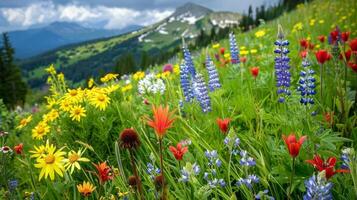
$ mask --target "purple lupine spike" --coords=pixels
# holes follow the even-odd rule
[[[183,55],[185,63],[188,68],[188,70],[192,76],[193,78],[196,75],[196,71],[194,65],[191,55],[190,51],[188,49],[184,43],[183,48]]]
[[[207,55],[206,61],[205,63],[208,73],[209,80],[208,83],[209,88],[211,92],[221,87],[220,81],[219,80],[219,76],[215,66],[209,55]]]
[[[180,78],[181,88],[182,88],[186,103],[187,102],[191,102],[193,99],[194,98],[192,86],[192,79],[190,76],[187,65],[186,65],[184,61],[180,66]]]
[[[314,98],[313,98],[316,93],[315,89],[316,85],[315,84],[316,80],[314,76],[315,73],[313,69],[310,68],[311,64],[308,59],[307,57],[304,57],[302,62],[302,66],[303,68],[300,73],[299,85],[297,89],[299,91],[300,91],[301,96],[300,103],[306,106],[315,104],[314,103]]]
[[[205,113],[211,111],[211,105],[210,96],[209,98],[207,87],[202,75],[198,73],[197,73],[194,80],[193,85],[194,90],[194,94],[199,102],[203,112]]]
[[[231,63],[234,64],[239,64],[240,62],[239,56],[239,52],[236,41],[235,35],[232,33],[230,33],[229,36],[230,51],[231,57]]]

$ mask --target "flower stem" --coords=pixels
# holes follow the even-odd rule
[[[161,168],[162,184],[162,198],[160,198],[164,200],[166,199],[165,184],[164,170],[163,155],[162,142],[162,138],[159,138],[159,142],[160,154],[160,162]]]
[[[144,200],[143,199],[142,187],[141,183],[140,176],[139,178],[136,166],[134,159],[134,158],[133,154],[132,149],[129,149],[130,156],[131,162],[131,164],[133,168],[134,175],[136,179],[137,183],[138,195],[139,193],[140,199]]]
[[[323,66],[324,65],[320,64],[320,100],[322,104],[323,92]]]
[[[292,172],[290,178],[290,186],[288,192],[288,199],[291,199],[289,200],[293,199],[291,197],[293,182],[293,180],[295,172],[295,158],[293,158],[292,165]]]

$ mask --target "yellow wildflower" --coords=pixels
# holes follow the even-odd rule
[[[50,131],[50,127],[44,122],[42,121],[37,124],[37,126],[33,129],[32,130],[32,138],[37,139],[43,139],[43,135],[44,136]]]
[[[255,33],[255,37],[258,38],[263,37],[266,33],[266,31],[264,30],[260,30],[256,32]]]
[[[57,76],[58,80],[62,82],[64,82],[64,74],[63,73],[59,73]]]
[[[104,76],[105,77],[100,78],[101,82],[103,82],[104,83],[117,78],[119,75],[120,74],[117,74],[109,73]]]
[[[70,170],[70,174],[72,174],[73,173],[75,168],[77,168],[79,171],[81,168],[79,162],[89,162],[90,160],[88,158],[82,157],[82,155],[84,152],[83,153],[81,149],[79,149],[78,152],[73,151],[68,152],[68,158],[64,159],[65,165],[66,170]]]
[[[213,50],[214,49],[218,49],[220,46],[220,44],[218,43],[216,43],[212,45]]]
[[[88,82],[88,88],[92,88],[94,84],[94,79],[92,78],[90,78]]]
[[[56,71],[53,64],[52,64],[47,68],[46,67],[45,71],[53,75],[56,74]]]
[[[244,50],[239,53],[242,55],[246,55],[250,52],[248,50]]]
[[[88,182],[85,182],[84,180],[83,184],[79,184],[78,183],[77,188],[79,192],[80,193],[85,197],[87,197],[91,195],[92,193],[96,188],[92,183]]]
[[[108,105],[110,101],[110,98],[104,93],[100,92],[96,92],[92,94],[89,99],[89,103],[97,108],[98,108],[102,111],[104,111]]]
[[[75,120],[79,122],[81,118],[81,117],[85,117],[86,115],[85,113],[86,111],[82,106],[78,105],[77,106],[73,106],[70,111],[70,116],[74,122],[74,120]]]
[[[257,49],[251,49],[250,52],[252,54],[254,54],[258,52]]]
[[[46,145],[34,146],[34,150],[32,150],[28,151],[33,155],[29,156],[32,158],[43,158],[46,153],[48,152],[48,149],[53,148],[54,148],[54,145],[53,144],[49,144],[49,140],[47,140],[46,143]]]
[[[52,97],[45,97],[47,101],[47,104],[46,106],[49,110],[50,109],[56,104],[56,100]]]
[[[180,68],[178,64],[175,64],[173,70],[174,74],[178,74],[177,75],[180,73]]]
[[[292,33],[293,32],[299,31],[303,29],[303,25],[302,22],[300,22],[296,23],[293,27]]]
[[[240,49],[241,50],[245,50],[247,48],[245,46],[241,46]]]
[[[326,21],[323,20],[319,20],[319,23],[322,24]]]
[[[136,80],[140,80],[145,77],[145,72],[141,71],[136,72],[133,76],[133,79]]]
[[[59,113],[58,112],[56,109],[52,109],[49,113],[45,114],[43,117],[44,122],[51,122],[58,118],[59,117]]]
[[[32,121],[32,115],[29,115],[28,117],[21,120],[19,124],[16,128],[17,129],[21,129],[27,125],[28,123]]]
[[[132,89],[132,85],[130,84],[128,84],[123,87],[122,88],[122,92],[126,92]]]
[[[119,87],[119,84],[114,84],[109,86],[108,86],[104,88],[103,89],[104,92],[108,94],[109,94],[119,89],[120,85]]]
[[[230,54],[229,53],[225,53],[224,56],[225,59],[230,59]]]
[[[60,103],[60,109],[66,112],[67,112],[71,109],[71,105],[72,105],[70,101],[66,99],[62,99]]]
[[[314,26],[314,25],[316,21],[315,19],[311,19],[309,23],[310,26]]]
[[[52,146],[47,149],[47,150],[46,154],[44,156],[40,157],[36,160],[37,162],[34,166],[41,169],[40,176],[39,174],[39,179],[40,181],[43,177],[47,178],[49,176],[52,181],[55,177],[55,173],[62,177],[63,177],[63,172],[65,171],[63,162],[65,153],[60,149],[56,151],[56,147]]]
[[[76,89],[68,89],[68,91],[65,95],[65,99],[74,103],[77,103],[82,101],[84,96],[84,91],[80,88]]]

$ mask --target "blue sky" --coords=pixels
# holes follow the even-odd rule
[[[209,8],[213,10],[226,11],[242,12],[247,10],[250,4],[254,7],[259,5],[277,2],[278,0],[204,0],[114,0],[0,0],[0,32],[5,31],[9,31],[29,28],[43,25],[58,21],[75,22],[90,27],[97,27],[109,29],[119,29],[133,24],[145,26],[156,22],[168,16],[179,6],[187,2],[193,2]]]

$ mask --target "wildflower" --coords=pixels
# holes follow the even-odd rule
[[[215,166],[219,167],[221,166],[221,162],[219,158],[218,157],[217,151],[215,150],[211,150],[213,151],[206,150],[205,153],[205,155],[209,162],[208,165],[210,166],[217,165]]]
[[[163,71],[164,72],[168,72],[172,73],[173,71],[173,65],[171,64],[166,64],[165,66],[164,64]]]
[[[11,181],[10,179],[8,183],[10,192],[14,191],[14,189],[15,191],[18,186],[18,180],[14,179],[11,179]]]
[[[72,106],[70,101],[66,99],[62,99],[60,102],[60,109],[66,112],[70,111],[71,107]]]
[[[129,129],[125,129],[121,132],[119,140],[119,143],[122,148],[131,149],[135,149],[139,147],[140,146],[140,142],[139,137],[137,133],[134,129],[130,128],[131,129],[127,128]]]
[[[77,168],[79,171],[81,168],[79,162],[89,162],[90,160],[88,158],[82,157],[82,155],[84,152],[83,153],[81,149],[79,149],[78,152],[73,151],[68,152],[68,158],[64,159],[65,165],[66,170],[70,170],[71,175],[73,173],[75,168]]]
[[[135,187],[137,184],[137,178],[134,176],[129,176],[128,179],[128,183],[131,187]]]
[[[350,47],[353,52],[357,52],[357,38],[356,38],[352,40],[351,40],[349,44]]]
[[[239,152],[238,147],[240,143],[240,139],[234,136],[235,137],[231,137],[229,134],[228,136],[226,136],[224,140],[224,144],[229,147],[230,153],[234,154],[232,155],[237,155]]]
[[[209,95],[208,97],[208,92],[207,87],[202,75],[198,73],[197,73],[194,80],[193,85],[194,93],[197,99],[200,104],[201,108],[204,113],[211,111],[211,103]]]
[[[55,120],[59,117],[59,112],[55,109],[51,109],[51,111],[43,116],[43,121],[46,122],[51,122]]]
[[[137,72],[133,75],[133,79],[136,80],[140,80],[145,77],[145,72],[139,71]]]
[[[231,120],[230,118],[220,119],[222,118],[217,118],[216,121],[218,125],[221,132],[225,134],[226,133],[228,132],[229,125]]]
[[[45,71],[52,75],[56,74],[56,71],[53,64],[50,65],[50,66],[45,69]]]
[[[4,154],[8,153],[12,153],[12,149],[8,146],[4,146],[0,148],[0,152],[4,153]]]
[[[218,49],[220,46],[220,44],[218,43],[216,43],[212,45],[213,50],[214,49]]]
[[[90,78],[88,81],[88,88],[92,88],[94,84],[95,83],[93,78]]]
[[[184,43],[183,48],[183,54],[185,65],[186,65],[188,70],[192,77],[193,75],[193,78],[196,74],[196,70],[195,70],[193,61],[191,57],[191,55],[188,49]]]
[[[299,83],[298,91],[300,91],[301,96],[300,103],[304,105],[308,105],[309,104],[313,105],[314,104],[314,100],[313,97],[316,93],[315,88],[316,87],[315,84],[316,80],[314,77],[315,71],[309,67],[311,66],[311,65],[309,61],[305,56],[303,59],[302,64],[303,68],[300,72],[300,76]]]
[[[357,63],[355,63],[349,62],[348,65],[353,71],[357,73]]]
[[[32,130],[32,138],[37,139],[42,139],[48,132],[49,134],[50,128],[45,122],[39,122],[35,128],[33,129]]]
[[[240,60],[241,63],[246,63],[247,59],[247,57],[241,57]]]
[[[107,162],[101,162],[103,163],[94,164],[94,163],[92,164],[96,167],[97,171],[97,175],[99,180],[101,184],[105,183],[105,182],[113,179],[113,175],[111,173],[112,170],[111,169],[106,163]]]
[[[331,55],[325,50],[320,50],[316,52],[315,55],[318,62],[318,63],[323,64],[327,61],[331,59]]]
[[[352,54],[352,51],[351,50],[347,50],[346,52],[340,54],[339,59],[341,60],[345,59],[347,63],[350,59]]]
[[[249,54],[249,51],[247,50],[242,50],[240,53],[240,55],[245,55]]]
[[[187,102],[191,102],[194,97],[193,92],[192,85],[192,81],[189,73],[188,68],[185,64],[186,63],[182,63],[180,66],[180,78],[181,88],[182,88],[186,103]]]
[[[258,194],[257,194],[253,197],[257,200],[263,199],[274,200],[274,197],[268,195],[269,190],[265,190],[263,191],[259,191]]]
[[[281,103],[285,102],[286,97],[291,95],[291,93],[289,89],[290,85],[291,75],[289,69],[290,71],[290,67],[289,65],[290,59],[287,55],[290,51],[286,48],[289,44],[288,40],[283,40],[284,38],[284,34],[283,34],[281,26],[279,26],[278,36],[278,40],[275,41],[276,48],[274,52],[278,55],[275,58],[275,72],[277,85],[277,92],[279,96],[279,100],[277,100]]]
[[[221,86],[219,79],[219,76],[215,66],[214,66],[213,62],[210,57],[211,56],[207,55],[205,64],[207,69],[209,78],[208,85],[210,89],[210,91],[214,91],[216,89],[220,88]]]
[[[15,146],[14,147],[15,153],[20,155],[23,154],[23,143],[21,143]]]
[[[86,115],[85,113],[86,111],[82,106],[78,105],[77,106],[73,106],[70,111],[70,116],[74,122],[74,120],[75,120],[79,122],[81,118],[81,117],[85,117]]]
[[[91,195],[92,193],[96,188],[92,183],[88,182],[85,182],[85,180],[82,184],[78,184],[77,186],[78,192],[82,194],[85,197],[87,197]]]
[[[252,54],[254,54],[258,52],[258,50],[256,49],[251,49],[250,52]]]
[[[331,192],[333,185],[332,183],[326,181],[326,178],[323,177],[326,176],[322,173],[319,173],[318,176],[316,176],[314,175],[307,180],[305,181],[306,193],[303,197],[303,200],[308,200],[321,199],[332,200],[333,198]]]
[[[254,158],[248,156],[248,152],[246,150],[242,150],[241,152],[240,150],[240,154],[241,158],[239,162],[240,162],[240,165],[245,166],[252,167],[250,166],[255,166],[256,164],[255,160],[254,159]]]
[[[102,92],[94,92],[90,95],[89,102],[90,104],[95,106],[95,107],[100,109],[98,110],[104,111],[108,105],[110,101],[110,99],[107,95]]]
[[[307,136],[303,136],[297,141],[296,137],[292,132],[287,138],[284,134],[282,137],[288,149],[291,156],[292,157],[294,158],[298,156],[301,146],[304,142],[306,140]]]
[[[303,49],[307,49],[309,47],[309,43],[307,39],[301,39],[300,41],[300,45]]]
[[[165,108],[161,106],[161,105],[157,107],[153,105],[152,107],[153,113],[153,119],[151,119],[147,118],[147,124],[153,128],[154,128],[155,131],[158,137],[161,138],[166,134],[167,129],[171,128],[172,124],[173,123],[175,119],[171,116],[173,116],[173,112],[169,112],[169,108],[167,105]]]
[[[220,54],[223,55],[225,54],[225,49],[226,48],[222,47],[220,49]]]
[[[331,44],[334,44],[340,40],[340,32],[337,26],[333,31],[330,32],[330,36],[329,41],[330,39],[329,43]]]
[[[174,156],[176,160],[181,161],[183,156],[184,156],[184,154],[188,151],[188,147],[186,146],[182,148],[182,144],[180,143],[178,143],[176,147],[176,149],[174,146],[170,146],[169,149],[172,153]]]
[[[260,179],[256,175],[252,174],[251,174],[247,176],[248,177],[244,179],[242,178],[239,179],[236,184],[237,186],[241,186],[244,185],[250,189],[254,188],[253,187],[253,184],[258,183],[259,183]]]
[[[120,75],[118,74],[109,73],[104,76],[105,77],[100,78],[101,82],[105,83],[115,79]]]
[[[345,148],[342,150],[341,159],[343,162],[343,164],[341,166],[342,169],[350,169],[350,164],[354,161],[356,160],[355,153],[354,149],[352,148]]]
[[[133,88],[132,84],[126,84],[126,85],[121,88],[123,89],[121,89],[123,93],[124,93],[131,90]]]
[[[56,151],[56,147],[52,145],[46,148],[46,152],[43,156],[36,159],[37,163],[35,165],[36,168],[40,168],[41,170],[39,177],[40,181],[44,176],[47,180],[48,175],[52,181],[55,177],[55,173],[59,175],[61,177],[63,177],[63,173],[65,170],[64,165],[64,161],[63,163],[65,153],[60,149]]]
[[[324,42],[326,38],[324,35],[320,35],[319,37],[318,35],[318,39],[321,43],[325,43]]]
[[[166,87],[162,79],[158,78],[155,77],[153,73],[146,75],[143,79],[139,81],[138,86],[138,90],[140,94],[162,94],[165,92],[166,88]]]
[[[351,32],[342,32],[341,34],[341,38],[344,43],[348,41],[350,33]]]
[[[8,132],[1,130],[0,131],[0,137],[4,137],[4,136],[8,135]]]
[[[326,162],[318,155],[316,154],[312,160],[306,160],[306,162],[314,166],[319,172],[324,171],[325,171],[326,179],[328,179],[330,178],[337,173],[348,173],[349,171],[350,170],[342,169],[335,170],[335,167],[337,159],[334,157],[329,157],[326,161]]]
[[[256,78],[258,75],[259,71],[259,67],[252,67],[250,70],[253,77]]]
[[[28,117],[21,120],[19,124],[16,128],[17,129],[21,129],[27,125],[28,123],[32,121],[32,115],[29,115]]]
[[[233,64],[239,64],[240,61],[239,56],[239,51],[237,45],[236,39],[234,33],[231,32],[229,35],[230,52],[231,62]],[[248,53],[247,50],[246,52]]]
[[[157,190],[161,189],[162,187],[163,189],[164,184],[165,184],[163,175],[159,175],[154,178],[154,183]],[[163,195],[164,197],[164,194]]]
[[[187,182],[195,176],[199,175],[200,171],[200,166],[195,163],[194,164],[188,163],[186,163],[186,167],[185,165],[181,171],[181,179],[180,177],[179,181],[186,182]]]
[[[74,103],[78,103],[82,101],[84,96],[84,93],[82,89],[80,88],[76,89],[68,89],[68,92],[64,95],[65,99],[69,101]]]
[[[260,30],[256,32],[255,33],[255,37],[258,38],[263,37],[266,33],[266,31],[264,30]]]
[[[49,142],[47,139],[46,144],[47,145],[34,146],[34,150],[32,150],[28,151],[34,155],[29,156],[32,158],[41,158],[45,157],[45,156],[48,151],[48,149],[52,149],[55,148],[53,144],[49,144]]]

